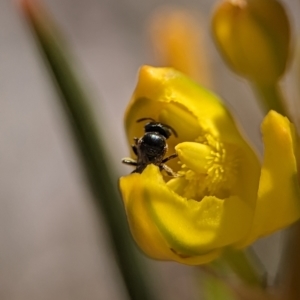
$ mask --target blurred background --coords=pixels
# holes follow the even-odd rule
[[[77,155],[69,128],[57,99],[57,95],[31,33],[19,9],[16,1],[0,0],[0,219],[0,300],[16,300],[23,299],[37,300],[52,299],[61,300],[126,299],[126,294],[112,254],[104,223],[95,211]],[[61,28],[74,55],[75,65],[93,100],[93,108],[106,140],[107,145],[119,176],[129,173],[131,169],[121,164],[121,158],[128,155],[123,125],[123,114],[135,86],[138,68],[144,64],[156,65],[147,32],[147,21],[150,15],[166,1],[158,0],[143,1],[135,0],[43,0]],[[212,88],[226,101],[239,122],[258,151],[262,150],[260,142],[259,127],[262,117],[249,86],[225,67],[210,37],[209,17],[216,0],[175,0],[168,2],[193,10],[202,20],[205,45],[209,54],[207,61],[212,78]],[[201,282],[196,269],[169,262],[158,262],[148,259],[141,252],[145,265],[145,269],[151,280],[151,285],[160,299],[176,299],[197,300],[201,289]],[[267,268],[272,279],[277,267],[281,248],[282,232],[256,242],[255,249]],[[296,37],[300,23],[300,0],[287,0],[283,1],[290,15]],[[293,101],[293,81],[288,79],[284,83],[288,88],[288,96]]]

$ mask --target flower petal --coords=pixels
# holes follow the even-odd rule
[[[300,218],[300,199],[299,179],[297,175],[297,164],[295,154],[296,150],[296,144],[295,129],[288,119],[279,114],[271,110],[262,123],[262,132],[265,149],[263,165],[259,185],[257,205],[252,229],[250,234],[246,241],[241,244],[242,247],[248,245],[258,238],[270,234],[275,231],[283,228],[291,224]]]
[[[246,188],[250,197],[256,197],[255,189],[254,185],[258,186],[259,168],[259,163],[254,153],[240,133],[232,117],[220,99],[214,94],[208,90],[202,87],[183,74],[171,68],[156,68],[148,66],[143,66],[140,70],[138,83],[125,114],[125,126],[129,143],[130,145],[135,137],[139,137],[143,135],[143,127],[140,123],[136,123],[137,119],[148,117],[167,124],[173,128],[178,133],[178,137],[171,136],[168,140],[168,144],[170,153],[175,153],[174,147],[179,143],[189,141],[194,141],[195,137],[202,135],[207,132],[222,142],[239,146],[245,154],[249,177],[252,179],[253,186]],[[176,163],[176,159],[167,163],[173,169],[178,172],[179,167]]]
[[[176,194],[166,185],[158,168],[150,164],[141,174],[131,174],[120,179],[120,188],[123,197],[128,219],[133,236],[141,248],[150,256],[157,259],[175,260],[187,264],[199,264],[208,262],[217,257],[221,252],[220,248],[229,245],[238,241],[248,233],[248,224],[252,219],[254,210],[238,197],[233,196],[223,200],[218,199],[212,196],[206,197],[200,202],[183,198]]]
[[[163,110],[172,111],[169,107],[171,104],[187,113],[187,117],[191,118],[190,130],[198,130],[198,134],[202,134],[203,130],[207,130],[215,136],[221,136],[225,140],[240,143],[241,137],[230,114],[217,96],[199,85],[183,74],[171,68],[156,68],[148,66],[143,66],[140,70],[138,84],[126,112],[125,119],[126,130],[130,142],[132,142],[133,137],[142,135],[143,129],[136,120],[146,117],[150,117],[159,121],[160,114]],[[197,120],[198,128],[194,128],[195,124],[195,119]],[[170,122],[174,115],[170,112]],[[174,126],[177,132],[177,126]],[[185,141],[184,137],[180,137]]]

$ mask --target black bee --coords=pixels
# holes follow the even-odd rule
[[[177,157],[177,154],[175,153],[165,158],[164,157],[167,152],[168,148],[166,141],[171,135],[173,133],[176,138],[177,134],[174,129],[167,125],[162,123],[158,122],[151,118],[142,118],[136,121],[141,122],[146,120],[150,120],[150,122],[146,123],[144,127],[145,134],[140,138],[134,138],[134,143],[131,148],[137,157],[137,161],[130,158],[124,158],[122,162],[129,165],[136,166],[136,169],[131,173],[142,173],[145,168],[150,164],[154,164],[160,168],[160,170],[165,170],[168,175],[174,177],[179,177],[172,169],[168,167],[165,163],[171,159]]]

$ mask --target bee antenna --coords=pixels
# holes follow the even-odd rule
[[[164,124],[164,126],[165,126],[169,129],[170,129],[174,136],[177,137],[178,137],[177,133],[171,126]]]

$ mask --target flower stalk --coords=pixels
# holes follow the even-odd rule
[[[261,271],[259,272],[257,264],[254,260],[254,253],[249,251],[243,250],[238,251],[228,248],[223,254],[222,258],[241,280],[245,283],[250,286],[255,286],[261,288],[265,288],[265,279],[263,276],[265,275],[265,271]],[[262,266],[259,267],[262,268]]]
[[[252,83],[252,87],[258,98],[260,100],[259,103],[261,107],[265,114],[271,110],[272,110],[276,111],[281,114],[287,116],[289,116],[289,114],[286,107],[286,102],[284,98],[283,93],[278,83],[265,84],[257,83]]]

